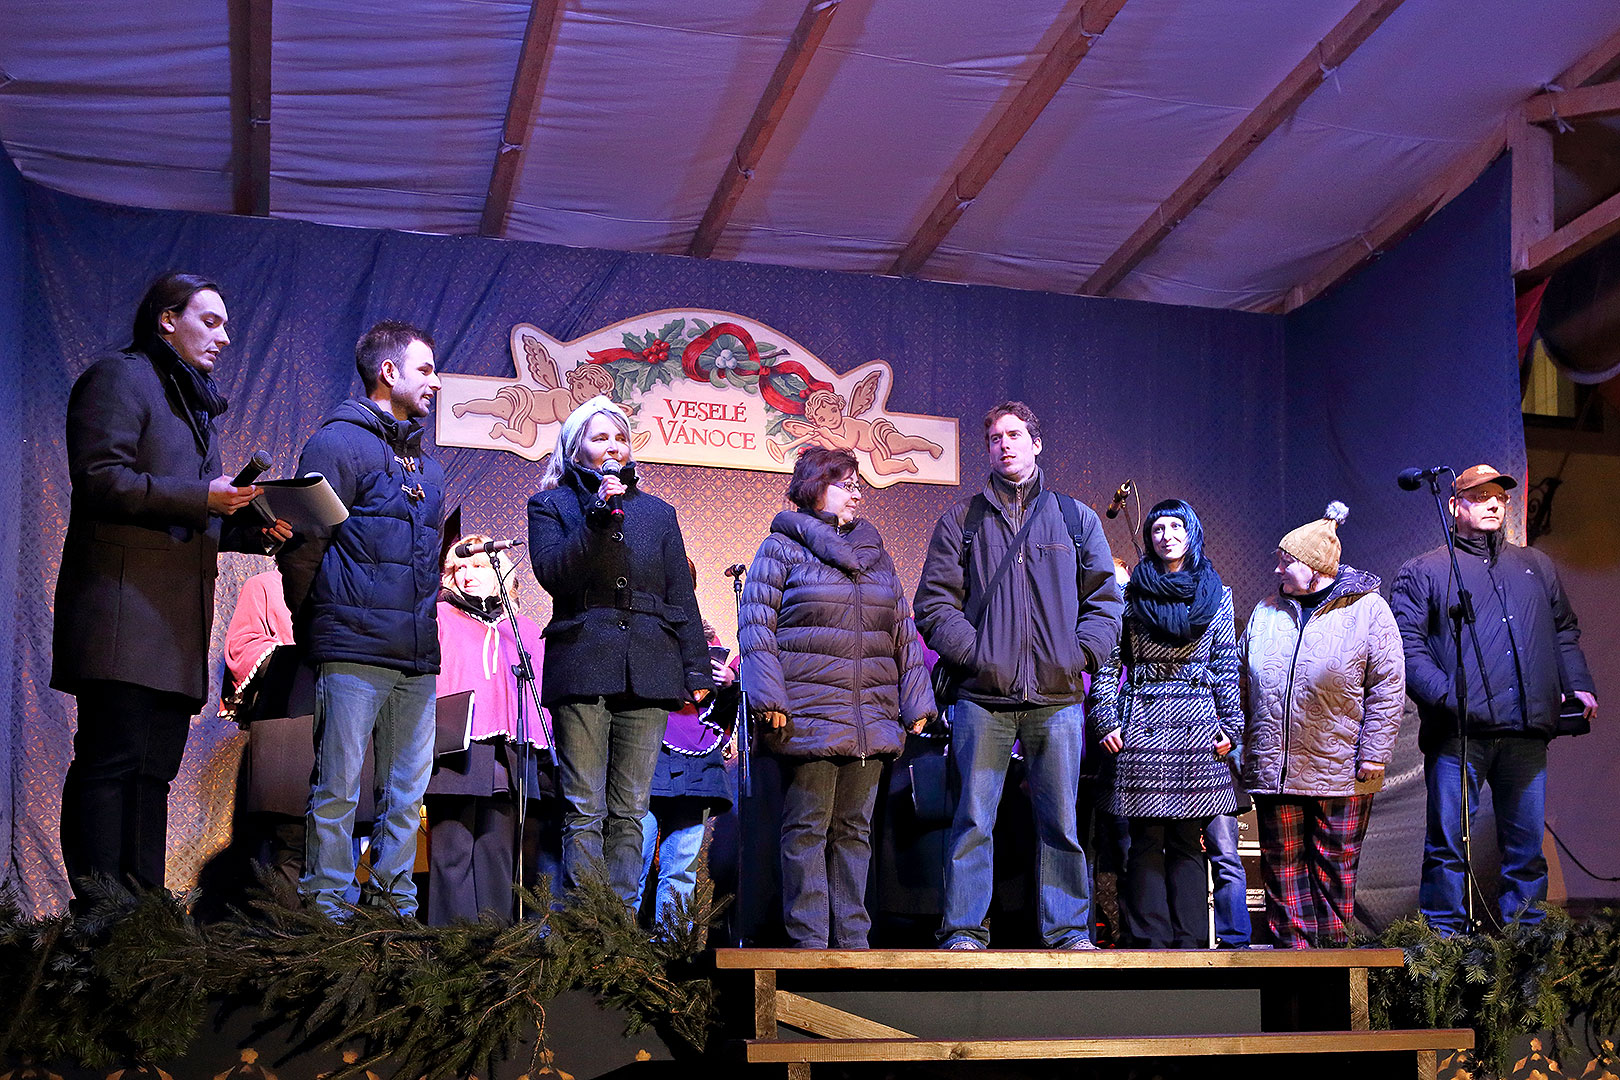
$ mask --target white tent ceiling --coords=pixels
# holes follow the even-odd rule
[[[1405,0],[1200,204],[1108,292],[1113,296],[1252,310],[1275,309],[1395,207],[1464,159],[1525,99],[1620,29],[1616,0]],[[918,274],[938,280],[1074,293],[1336,25],[1374,0],[1127,0]],[[842,0],[714,249],[714,258],[885,273],[1083,4],[1077,0]],[[805,9],[805,0],[565,0],[543,63],[534,122],[522,141],[504,237],[569,245],[683,254]],[[531,8],[521,0],[274,0],[271,17],[268,205],[273,217],[460,234],[478,233]],[[231,6],[269,5],[271,0],[155,0],[149,3],[0,0],[0,138],[26,177],[67,192],[130,205],[229,212],[233,205]]]

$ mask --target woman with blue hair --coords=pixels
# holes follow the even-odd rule
[[[1235,811],[1236,797],[1226,757],[1235,749],[1243,728],[1232,595],[1204,554],[1202,525],[1190,504],[1172,498],[1154,505],[1141,528],[1147,553],[1133,571],[1125,592],[1126,610],[1120,644],[1093,682],[1088,722],[1106,750],[1114,755],[1112,781],[1103,808],[1128,822],[1130,842],[1120,900],[1126,942],[1143,948],[1195,948],[1203,945],[1207,889],[1200,835],[1212,817]]]

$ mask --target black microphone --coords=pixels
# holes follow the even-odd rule
[[[1106,511],[1106,516],[1110,519],[1116,518],[1125,505],[1128,497],[1134,489],[1134,480],[1127,479],[1116,489],[1111,502]]]
[[[244,487],[251,486],[257,478],[270,469],[273,463],[268,454],[261,449],[255,452],[231,481],[232,487]],[[272,511],[256,498],[251,504],[265,525],[275,525],[276,518]]]
[[[746,567],[741,563],[731,565],[724,570],[724,576],[731,578],[741,578],[746,572]]]
[[[268,454],[262,450],[257,450],[231,481],[232,486],[239,487],[251,486],[257,478],[272,467],[272,461]]]
[[[522,540],[491,540],[489,541],[465,541],[454,546],[452,552],[456,558],[467,559],[479,554],[490,555],[516,547],[524,546]]]
[[[609,457],[602,465],[603,476],[613,476],[620,479],[627,487],[634,483],[634,463],[622,463]],[[608,521],[615,527],[622,526],[624,519],[624,513],[621,495],[615,495],[605,500]]]
[[[1418,490],[1424,482],[1440,475],[1452,471],[1446,466],[1437,466],[1429,468],[1410,468],[1400,471],[1397,477],[1397,482],[1401,489],[1409,491]]]

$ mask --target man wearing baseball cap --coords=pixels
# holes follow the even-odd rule
[[[1594,684],[1579,645],[1580,628],[1550,560],[1540,551],[1507,543],[1502,531],[1515,479],[1481,463],[1457,475],[1449,502],[1462,583],[1472,597],[1476,620],[1471,632],[1465,627],[1461,653],[1466,686],[1468,810],[1471,820],[1481,784],[1490,785],[1502,862],[1498,906],[1502,920],[1539,921],[1547,887],[1547,865],[1542,855],[1546,775],[1546,748],[1567,700],[1590,720],[1598,711]],[[1466,931],[1465,866],[1461,834],[1460,748],[1456,680],[1457,654],[1451,611],[1458,599],[1445,546],[1408,560],[1393,583],[1391,605],[1402,636],[1408,694],[1417,705],[1428,796],[1427,824],[1419,906],[1428,923],[1443,935]]]

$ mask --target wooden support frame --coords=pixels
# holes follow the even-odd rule
[[[1563,72],[1554,81],[1556,85],[1567,91],[1581,87],[1620,60],[1620,30],[1616,30]]]
[[[766,87],[689,244],[687,254],[705,259],[712,254],[722,233],[798,88],[801,81],[824,37],[841,0],[808,0],[784,52]]]
[[[1620,233],[1620,193],[1600,203],[1542,240],[1530,246],[1524,274],[1533,280],[1547,277],[1570,262]]]
[[[1551,234],[1554,226],[1554,161],[1553,132],[1532,123],[1519,123],[1512,132],[1508,147],[1512,156],[1511,202],[1510,221],[1512,270],[1516,274],[1528,268],[1531,248]]]
[[[1524,111],[1526,121],[1531,124],[1555,123],[1560,120],[1592,119],[1620,114],[1620,80],[1575,89],[1537,95],[1526,101]]]
[[[232,133],[233,212],[239,215],[269,216],[270,141],[271,100],[272,0],[230,0],[228,6]]]
[[[1078,290],[1082,295],[1105,296],[1164,240],[1166,236],[1198,206],[1322,84],[1334,68],[1342,64],[1401,4],[1402,0],[1360,0],[1338,23],[1265,97],[1170,196],[1114,251]]]
[[[530,11],[509,97],[502,133],[502,141],[496,152],[481,218],[480,235],[502,236],[511,206],[512,195],[525,144],[533,125],[538,107],[546,59],[552,49],[560,19],[563,0],[531,0]]]
[[[975,200],[1087,54],[1123,6],[1126,0],[1088,0],[1060,33],[1056,42],[992,125],[888,271],[897,277],[913,274],[925,264],[968,207]]]

